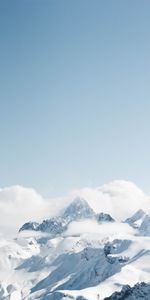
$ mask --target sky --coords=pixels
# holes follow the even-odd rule
[[[116,0],[111,1],[105,0],[70,0],[0,0],[0,187],[20,185],[34,188],[44,196],[56,196],[63,195],[74,189],[86,186],[98,186],[115,179],[121,179],[133,181],[146,192],[150,193],[150,141],[149,137],[150,119],[150,0],[128,0],[124,1]]]

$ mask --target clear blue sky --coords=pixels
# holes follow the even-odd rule
[[[0,186],[19,184],[26,186],[32,186],[45,195],[57,195],[64,194],[74,188],[85,186],[97,186],[114,179],[123,179],[132,180],[146,191],[150,191],[150,62],[150,0],[144,0],[102,0],[17,0],[0,0]]]

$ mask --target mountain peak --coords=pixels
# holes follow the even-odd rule
[[[75,220],[85,218],[90,218],[94,216],[95,214],[93,210],[89,205],[85,199],[78,197],[77,196],[66,209],[63,214],[63,218],[68,218],[72,220]]]
[[[91,207],[88,204],[83,198],[77,197],[71,203],[66,209],[62,215],[52,218],[45,220],[40,224],[39,224],[35,222],[30,222],[26,223],[21,227],[19,231],[28,230],[33,230],[37,231],[48,232],[54,235],[60,234],[64,231],[65,231],[70,222],[75,221],[82,220],[80,219],[94,218],[95,214]]]
[[[125,223],[127,223],[133,227],[137,228],[141,224],[143,219],[145,215],[145,212],[141,209],[140,208],[137,212],[130,217],[125,220]]]

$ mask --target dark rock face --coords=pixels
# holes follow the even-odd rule
[[[19,232],[26,230],[31,230],[38,231],[39,223],[35,222],[28,222],[24,224],[19,230]]]
[[[144,217],[145,213],[142,209],[141,209],[137,211],[134,215],[129,218],[128,217],[125,221],[125,223],[127,223],[134,228],[137,228],[138,227],[136,223],[136,222]]]
[[[59,218],[53,218],[48,220],[44,220],[38,227],[38,231],[47,232],[49,232],[55,235],[56,234],[60,234],[64,231],[65,231],[67,227],[65,223],[62,218],[58,217]]]
[[[61,300],[67,298],[65,299],[71,300],[75,300],[75,298],[71,296],[68,295],[68,294],[61,292],[57,292],[56,290],[56,292],[48,294],[49,295],[44,295],[39,298],[42,300]]]
[[[131,241],[129,240],[124,240],[116,239],[111,242],[106,243],[104,249],[104,251],[105,255],[114,254],[118,254],[122,252],[123,251],[127,250],[131,243]]]
[[[78,300],[88,300],[86,298],[82,296],[79,296],[75,299]]]
[[[79,297],[75,298],[74,297],[62,292],[59,292],[55,291],[54,293],[50,293],[48,296],[44,296],[41,298],[39,299],[44,300],[61,300],[66,298],[68,300],[87,300],[86,298],[82,296],[77,296]]]
[[[105,298],[104,300],[139,300],[141,299],[146,300],[150,300],[150,284],[142,282],[137,284],[133,287],[128,286],[130,285],[126,285],[122,288],[121,292],[117,292],[113,293],[110,297]]]
[[[146,236],[150,236],[150,214],[147,214],[141,209],[139,210],[131,217],[125,220],[125,223],[127,223],[134,228],[138,229],[139,231],[139,235]]]
[[[144,235],[145,236],[150,236],[150,215],[146,215],[144,218],[142,223],[140,227],[139,228],[140,234]]]
[[[62,216],[62,218],[68,220],[69,222],[77,220],[89,218],[93,218],[95,215],[94,211],[93,210],[85,200],[81,198],[76,198],[66,209]]]
[[[104,213],[100,213],[96,215],[96,218],[98,222],[114,222],[115,220],[108,214]]]

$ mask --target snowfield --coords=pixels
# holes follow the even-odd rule
[[[69,200],[67,199],[58,214],[53,215],[48,218],[48,213],[39,220],[39,216],[35,219],[35,213],[32,222],[31,218],[19,228],[14,238],[9,237],[4,239],[3,231],[0,240],[0,300],[33,300],[37,299],[46,300],[73,299],[82,300],[86,299],[90,300],[115,299],[139,299],[143,295],[144,299],[150,299],[150,198],[132,183],[123,181],[115,181],[96,189],[88,189],[88,188],[73,192]],[[42,205],[41,197],[37,205]],[[13,190],[13,198],[15,198]]]

